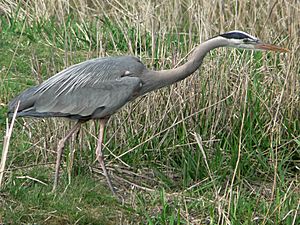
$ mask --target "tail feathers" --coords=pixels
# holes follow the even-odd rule
[[[35,94],[36,89],[37,91],[38,86],[34,86],[26,90],[18,96],[16,97],[8,103],[8,116],[11,118],[17,106],[18,102],[20,102],[17,115],[19,116],[19,115],[22,111],[33,107],[37,97]]]
[[[35,93],[38,88],[38,86],[34,86],[26,90],[12,100],[8,103],[8,117],[12,118],[18,104],[19,101],[20,103],[18,109],[17,116],[20,117],[65,117],[70,119],[86,121],[90,119],[92,117],[90,116],[84,116],[77,114],[72,114],[56,112],[40,112],[36,111],[35,103],[39,97],[40,95]]]
[[[22,117],[34,117],[38,118],[55,117],[61,117],[68,118],[73,120],[77,120],[86,121],[92,118],[89,116],[83,116],[76,114],[72,115],[72,114],[63,113],[55,112],[36,112],[34,108],[30,108],[28,109],[23,111],[19,111],[17,114],[17,116]],[[13,112],[9,112],[8,115],[11,119],[13,115]]]

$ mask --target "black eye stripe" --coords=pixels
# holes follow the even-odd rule
[[[236,32],[229,32],[231,33],[226,33],[219,35],[225,38],[232,39],[247,39],[251,40],[253,39],[248,36],[242,33]]]

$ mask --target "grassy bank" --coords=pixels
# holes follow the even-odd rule
[[[44,224],[299,224],[299,220],[300,117],[299,85],[300,61],[299,47],[300,7],[298,2],[284,1],[216,1],[212,5],[207,1],[196,2],[183,0],[154,2],[132,0],[128,1],[99,1],[55,2],[42,0],[29,2],[4,0],[0,4],[0,144],[1,150],[6,128],[7,103],[21,91],[44,80],[70,65],[95,57],[122,55],[134,55],[140,57],[147,67],[158,70],[172,68],[184,62],[193,48],[204,40],[223,32],[236,29],[248,32],[267,42],[290,48],[291,54],[283,54],[220,49],[212,51],[205,59],[201,69],[185,80],[136,100],[125,107],[110,119],[105,138],[105,151],[106,161],[114,183],[123,199],[123,204],[116,201],[111,195],[94,156],[94,149],[99,126],[97,122],[88,122],[82,127],[77,139],[73,138],[66,148],[59,189],[56,194],[50,193],[53,180],[56,143],[75,122],[61,119],[18,119],[13,130],[6,164],[4,185],[0,193],[0,223],[11,224],[31,223]]]

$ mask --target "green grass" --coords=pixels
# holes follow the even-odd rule
[[[123,207],[115,200],[94,180],[86,176],[77,176],[73,181],[72,186],[67,186],[65,191],[62,186],[57,194],[51,194],[51,186],[45,186],[38,183],[33,180],[20,178],[21,176],[10,177],[15,181],[7,185],[3,191],[8,196],[4,196],[6,202],[3,204],[2,213],[4,214],[3,223],[7,224],[36,223],[37,221],[49,224],[73,224],[77,222],[84,224],[88,223],[97,224],[114,224],[119,216],[119,214],[129,215],[130,210]],[[42,170],[36,167],[35,171],[31,171],[26,175],[29,177],[34,177],[39,180],[48,179],[45,175],[50,170]]]
[[[82,127],[77,139],[73,138],[66,147],[58,193],[52,193],[56,143],[72,125],[71,120],[18,118],[13,131],[6,165],[4,185],[0,193],[0,223],[11,224],[221,224],[299,224],[300,189],[299,176],[300,150],[299,95],[299,55],[297,51],[296,22],[290,21],[289,34],[279,21],[287,21],[284,9],[275,4],[273,14],[264,11],[266,5],[255,1],[252,5],[240,5],[241,14],[236,19],[239,28],[259,35],[261,39],[289,47],[293,52],[289,55],[229,50],[214,50],[206,58],[201,70],[182,82],[143,97],[129,104],[110,119],[105,136],[105,152],[107,165],[123,202],[119,202],[111,196],[94,156],[94,149],[99,125],[90,121]],[[216,10],[204,2],[191,8],[187,1],[179,1],[181,6],[170,4],[154,8],[156,17],[151,17],[146,6],[132,0],[120,7],[115,0],[102,7],[92,0],[95,5],[83,15],[80,6],[71,6],[70,13],[58,10],[61,14],[50,13],[53,5],[48,5],[49,16],[43,16],[30,4],[20,3],[15,7],[5,0],[6,6],[10,6],[12,12],[8,13],[5,7],[0,5],[0,127],[1,137],[5,134],[6,124],[7,102],[22,91],[46,79],[66,67],[93,57],[112,55],[139,55],[148,68],[159,69],[173,68],[196,44],[218,33],[220,27],[231,31],[230,15],[234,15],[235,9],[228,1],[224,13],[227,23],[215,14]],[[252,15],[257,9],[264,21],[272,21],[265,24],[267,31],[261,32],[261,25],[256,23]],[[196,19],[201,14],[202,20],[200,27]],[[204,7],[211,17],[202,15]],[[140,18],[136,18],[134,12],[141,12]],[[269,40],[271,33],[279,34]],[[29,14],[23,18],[24,10]],[[0,149],[3,143],[1,138]]]

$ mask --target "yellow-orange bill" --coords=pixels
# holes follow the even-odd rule
[[[274,45],[262,43],[261,44],[257,44],[255,47],[256,49],[267,50],[272,51],[285,52],[289,52],[291,51],[285,48],[279,47]]]

